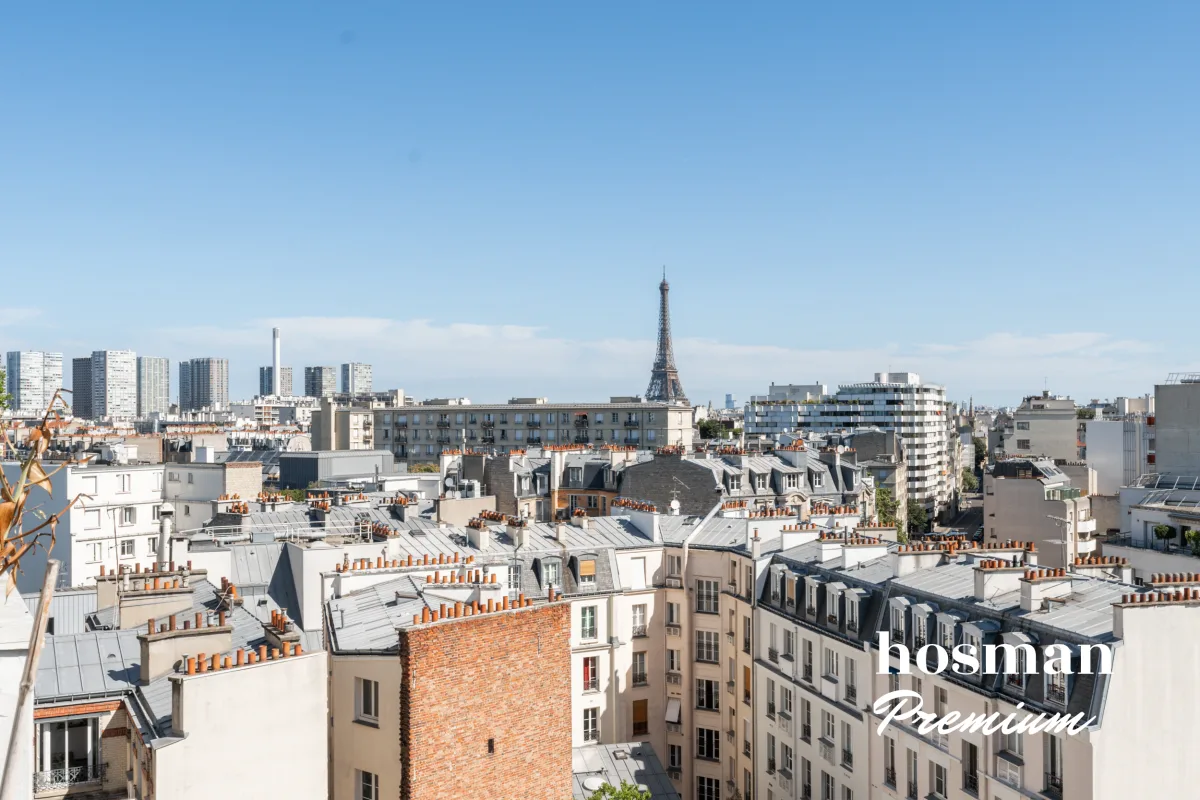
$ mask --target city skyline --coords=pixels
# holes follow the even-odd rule
[[[228,27],[229,4],[188,10],[81,9],[65,22],[36,7],[6,9],[0,68],[27,77],[9,93],[12,113],[30,123],[0,133],[6,150],[23,154],[9,172],[0,218],[7,259],[29,273],[58,275],[54,304],[11,300],[0,324],[0,349],[82,353],[113,346],[179,361],[199,351],[230,358],[233,396],[252,395],[270,326],[291,330],[287,364],[372,363],[375,383],[425,395],[459,394],[488,399],[529,392],[559,397],[642,393],[654,350],[655,284],[664,263],[672,283],[676,360],[692,402],[758,393],[769,381],[856,381],[876,371],[911,370],[946,386],[954,398],[1009,404],[1043,386],[1081,398],[1143,393],[1170,371],[1197,369],[1184,325],[1197,278],[1189,255],[1200,245],[1189,221],[1200,202],[1190,146],[1200,125],[1186,80],[1200,58],[1187,41],[1200,9],[1175,7],[1160,14],[1131,15],[1112,5],[1070,6],[1039,8],[1035,27],[1018,8],[973,8],[933,15],[879,5],[865,25],[857,10],[764,6],[740,16],[721,8],[693,8],[684,23],[669,8],[480,10],[465,20],[443,8],[296,10],[284,32],[271,11],[239,9],[237,31]],[[119,337],[94,335],[94,311],[159,278],[164,266],[215,285],[238,286],[195,314],[132,316]],[[1154,326],[1128,328],[1131,308],[1152,309]],[[1108,57],[1147,40],[1157,43],[1134,60]],[[1131,276],[1171,274],[1170,294]],[[813,326],[841,305],[851,325]],[[1011,284],[1020,302],[998,305],[993,290]],[[588,375],[562,375],[564,359],[589,365]],[[454,302],[431,302],[445,281],[453,281]],[[265,315],[263,299],[292,313]],[[372,280],[406,291],[371,291]],[[562,291],[579,280],[592,292]]]

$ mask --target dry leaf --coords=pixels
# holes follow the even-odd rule
[[[40,462],[35,460],[30,464],[29,477],[30,484],[41,486],[48,494],[52,495],[52,487],[50,479],[46,474]]]
[[[8,536],[7,535],[12,525],[16,509],[16,503],[9,501],[0,503],[0,535]]]

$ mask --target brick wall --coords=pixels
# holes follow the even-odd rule
[[[427,800],[456,797],[486,797],[504,800],[562,800],[572,795],[572,747],[570,676],[570,608],[561,602],[414,627],[401,632],[401,742],[402,800]],[[488,740],[494,742],[494,752],[489,753]]]
[[[262,465],[254,462],[237,462],[225,464],[225,492],[229,494],[237,494],[244,500],[252,499],[262,491]]]

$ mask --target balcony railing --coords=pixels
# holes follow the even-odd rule
[[[751,743],[747,740],[743,740],[743,754],[748,757],[752,756],[751,755]]]
[[[773,662],[779,662],[779,654],[777,649],[773,648],[768,648],[768,659]]]
[[[108,764],[99,764],[92,766],[80,766],[36,772],[33,776],[34,792],[36,793],[69,788],[79,784],[103,781]]]
[[[973,794],[977,794],[979,787],[978,773],[964,773],[964,789]]]
[[[816,606],[810,605],[806,607],[806,614],[809,616],[815,617],[817,612]]]
[[[895,767],[885,767],[884,774],[884,778],[885,784],[894,788],[897,784],[896,783],[897,777]]]
[[[644,686],[648,685],[648,677],[646,672],[634,672],[632,676],[632,682],[634,686]]]
[[[589,418],[585,416],[579,416],[574,419],[574,427],[580,429],[589,427]]]
[[[526,423],[527,427],[532,428],[540,428],[542,424],[540,421],[528,420]]]
[[[451,422],[448,420],[438,420],[436,423],[436,427],[441,428],[448,428],[451,426]]]
[[[583,691],[598,691],[598,677],[591,677],[593,678],[583,680]]]
[[[841,764],[848,769],[852,769],[854,760],[852,751],[844,749],[843,748],[841,756]]]
[[[494,420],[485,419],[480,422],[481,427],[486,428],[493,428],[495,424]]]
[[[1058,704],[1065,704],[1066,698],[1065,686],[1053,684],[1052,683],[1047,686],[1047,699]]]
[[[583,737],[585,741],[599,741],[599,733],[598,729],[585,729]]]
[[[735,731],[731,729],[726,732],[727,741],[732,744],[735,740]]]
[[[857,700],[857,690],[855,685],[846,685],[845,696],[848,703],[855,703]]]
[[[631,419],[627,419],[624,423],[624,427],[629,428],[640,428],[640,420]]]
[[[906,800],[917,800],[918,794],[917,781],[907,781],[907,787]]]
[[[666,725],[666,729],[669,733],[673,733],[682,734],[682,727],[681,723],[675,723],[667,722]]]
[[[768,774],[776,774],[776,760],[770,757],[767,761],[767,770]]]
[[[631,634],[633,638],[646,637],[647,635],[647,626],[644,624],[638,625],[636,624],[632,626]]]
[[[597,628],[594,626],[583,628],[581,632],[581,639],[588,640],[593,640],[597,638]]]
[[[665,626],[666,634],[670,636],[681,636],[681,629],[679,625],[669,623]]]
[[[574,444],[585,444],[589,441],[588,437],[586,433],[577,435],[573,439]]]
[[[743,638],[742,648],[743,652],[750,655],[751,649],[751,642],[749,638]]]
[[[666,682],[671,684],[681,685],[681,674],[677,672],[669,671],[666,674]]]
[[[892,641],[900,642],[904,642],[904,632],[902,628],[894,627],[891,630],[891,635]]]
[[[919,633],[914,634],[914,649],[920,649],[926,645],[926,637]]]
[[[857,633],[859,630],[859,623],[857,619],[848,619],[846,627],[849,632]]]
[[[641,722],[635,721],[632,726],[633,736],[642,736],[648,734],[648,722]]]
[[[776,705],[772,702],[768,702],[766,710],[766,714],[768,718],[774,719],[776,715]]]
[[[802,670],[802,676],[804,680],[811,683],[813,679],[813,669],[811,664],[804,664]]]
[[[1017,689],[1023,689],[1024,687],[1025,676],[1021,673],[1007,673],[1005,679],[1006,685]]]
[[[801,725],[801,739],[806,742],[811,742],[811,724],[805,723]]]
[[[831,742],[821,739],[819,742],[819,746],[821,757],[826,761],[830,763],[834,763],[834,746]]]
[[[1062,776],[1054,772],[1049,772],[1045,774],[1045,793],[1055,797],[1061,797],[1063,788]]]

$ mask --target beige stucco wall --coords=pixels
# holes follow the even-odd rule
[[[205,800],[228,796],[232,790],[237,796],[322,800],[328,796],[327,696],[327,653],[315,652],[269,662],[171,679],[178,684],[183,738],[155,751],[156,800]]]
[[[330,731],[330,787],[332,800],[357,800],[356,769],[377,774],[385,796],[395,796],[401,784],[400,719],[401,664],[398,655],[361,656],[346,655],[331,657],[329,690],[332,724]],[[356,678],[378,681],[379,687],[379,711],[378,728],[356,720]]]

